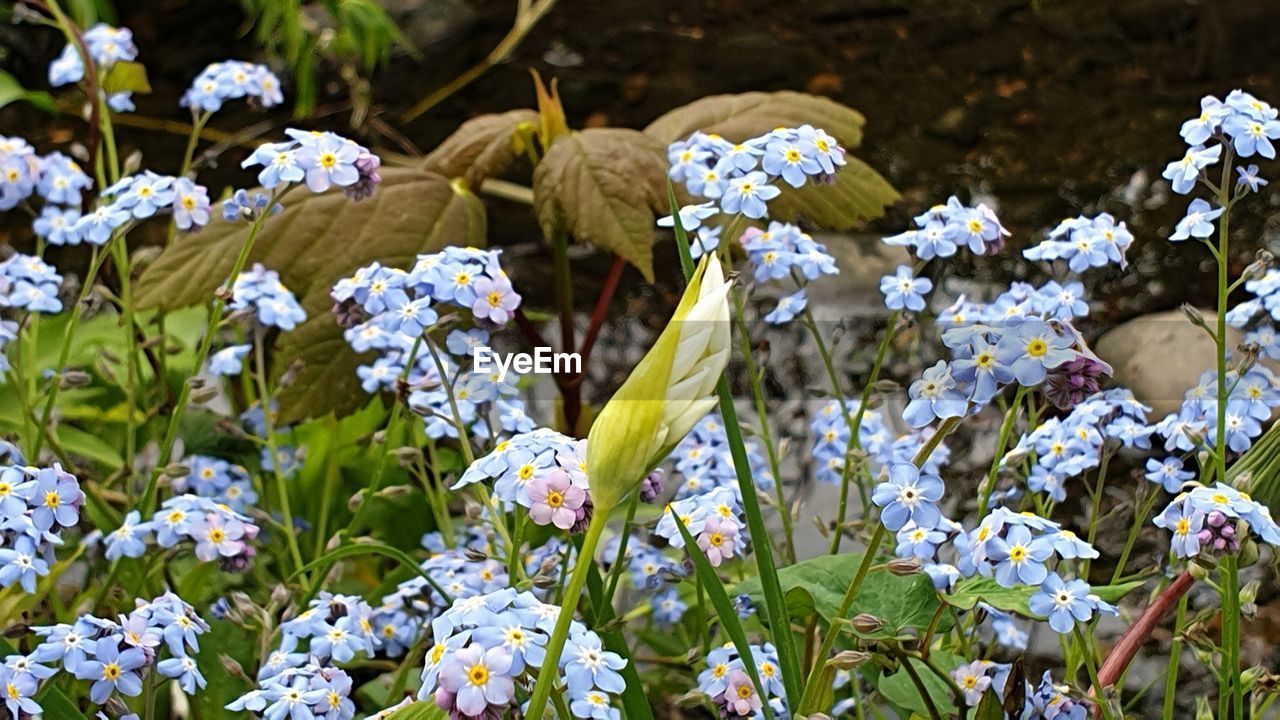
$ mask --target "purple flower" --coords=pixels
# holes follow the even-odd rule
[[[532,504],[529,511],[530,519],[537,525],[553,525],[563,530],[571,529],[577,518],[578,511],[583,505],[586,499],[586,490],[571,483],[568,474],[562,470],[555,469],[548,472],[542,477],[535,478],[528,483],[527,490]]]
[[[440,672],[439,679],[441,689],[449,695],[452,701],[452,707],[440,706],[446,710],[456,710],[467,716],[480,716],[491,706],[503,707],[510,703],[514,696],[514,681],[507,675],[512,663],[512,656],[501,646],[486,650],[481,646],[473,644],[459,650],[446,661]],[[441,698],[437,697],[438,705]]]

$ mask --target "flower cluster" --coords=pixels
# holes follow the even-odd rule
[[[120,527],[104,536],[107,559],[122,557],[140,557],[146,553],[148,544],[152,541],[161,548],[168,549],[188,540],[194,543],[194,556],[202,562],[219,561],[226,571],[236,572],[245,570],[257,552],[250,542],[258,536],[260,528],[246,516],[213,499],[188,493],[167,499],[149,521],[143,522],[138,511],[129,511]]]
[[[80,680],[91,682],[89,697],[92,702],[104,706],[115,694],[132,698],[142,693],[144,676],[153,669],[161,676],[176,680],[186,694],[194,694],[207,685],[194,657],[199,651],[198,637],[210,629],[190,605],[173,593],[166,593],[148,602],[137,601],[135,608],[117,621],[85,615],[72,624],[34,627],[33,631],[42,639],[24,665],[26,681],[21,685],[9,684],[8,696],[27,698],[34,694],[35,680],[52,678],[59,669]],[[39,714],[39,708],[22,707],[25,714]]]
[[[496,497],[508,507],[520,506],[528,510],[530,520],[537,525],[553,525],[562,530],[579,532],[585,529],[593,513],[585,462],[585,440],[576,440],[546,428],[539,428],[512,437],[499,443],[492,452],[473,463],[453,486],[455,490],[477,483],[492,481]]]
[[[1247,494],[1221,483],[1211,486],[1196,485],[1189,490],[1178,495],[1154,520],[1154,524],[1172,532],[1171,548],[1179,558],[1191,558],[1205,552],[1215,555],[1234,553],[1239,550],[1241,540],[1248,537],[1250,529],[1267,544],[1280,545],[1280,528],[1272,518],[1268,507],[1251,499]]]
[[[1048,233],[1047,239],[1041,243],[1024,251],[1025,258],[1041,261],[1065,260],[1072,272],[1082,272],[1089,268],[1115,264],[1122,268],[1127,266],[1126,254],[1135,239],[1123,222],[1117,222],[1110,214],[1102,213],[1093,218],[1082,216],[1065,220]]]
[[[374,350],[380,357],[356,369],[366,393],[395,389],[401,377],[409,390],[409,406],[422,416],[430,438],[459,437],[453,410],[456,405],[460,421],[473,437],[491,437],[487,408],[495,409],[502,431],[514,434],[534,429],[516,392],[517,373],[501,374],[495,367],[484,373],[473,369],[474,349],[490,345],[489,331],[508,322],[521,301],[499,263],[500,252],[450,246],[439,253],[419,256],[412,270],[406,271],[375,263],[336,283],[331,293],[336,319],[345,327],[344,338],[359,354]],[[478,327],[452,330],[445,339],[443,351],[422,338],[438,321],[438,309],[447,305],[468,311]]]
[[[683,499],[708,493],[718,488],[723,488],[738,492],[737,477],[723,420],[718,413],[712,413],[700,420],[671,452],[669,459],[673,466],[673,477],[679,477],[675,492],[676,499]],[[776,480],[766,461],[763,449],[755,438],[746,439],[745,446],[754,484],[762,491],[773,491]]]
[[[775,717],[788,717],[787,708],[776,650],[772,644],[750,645],[751,658],[760,681],[760,689],[756,687],[741,656],[731,644],[714,649],[706,657],[706,668],[698,674],[696,690],[709,697],[725,718],[763,717],[762,706],[767,702]]]
[[[935,206],[913,219],[916,227],[902,233],[884,238],[884,242],[890,245],[911,247],[919,260],[928,260],[938,257],[952,257],[960,247],[968,247],[971,252],[979,255],[999,251],[1009,233],[1001,224],[993,210],[985,204],[980,203],[974,207],[967,207],[952,195],[945,204]]]
[[[0,469],[0,518],[4,518],[0,535],[0,586],[7,588],[19,584],[26,593],[35,593],[38,577],[48,575],[55,559],[55,547],[62,544],[61,530],[77,525],[84,497],[76,478],[56,464],[48,469],[14,465]]]
[[[227,705],[226,709],[238,712],[249,711],[271,720],[287,718],[291,720],[350,720],[355,717],[356,707],[350,696],[353,688],[353,679],[341,669],[323,665],[313,657],[300,653],[290,655],[297,656],[296,662],[264,665],[263,670],[272,669],[268,675],[259,674],[258,680],[260,687],[249,692]]]
[[[1225,443],[1231,452],[1243,453],[1262,432],[1262,424],[1270,418],[1273,409],[1280,406],[1280,378],[1266,366],[1255,365],[1242,374],[1234,370],[1228,372],[1227,381],[1228,389],[1225,417]],[[1218,409],[1216,371],[1207,371],[1201,375],[1198,383],[1187,391],[1177,413],[1171,413],[1154,426],[1156,434],[1165,439],[1164,446],[1165,451],[1195,452],[1204,447],[1213,448],[1217,441]]]
[[[541,602],[532,593],[506,588],[456,601],[431,623],[432,645],[427,651],[418,698],[425,701],[431,699],[454,718],[495,718],[516,707],[516,688],[531,686],[535,673],[544,672],[545,647],[562,608]],[[575,620],[557,670],[558,683],[563,685],[574,717],[613,720],[620,716],[611,699],[625,688],[620,671],[628,661],[604,649],[600,637]]]
[[[845,150],[823,130],[804,125],[798,128],[782,128],[736,145],[722,137],[698,132],[668,147],[669,176],[672,181],[682,183],[692,195],[716,201],[722,213],[731,216],[741,214],[757,220],[767,215],[766,203],[782,192],[774,183],[780,179],[792,187],[800,187],[809,182],[828,182],[845,162]]]
[[[1150,437],[1156,429],[1146,424],[1150,408],[1138,402],[1128,390],[1117,388],[1097,393],[1076,404],[1064,418],[1049,418],[1019,439],[1018,443],[1001,461],[1002,465],[1021,465],[1026,458],[1033,456],[1035,461],[1027,475],[1027,486],[1034,492],[1046,494],[1053,503],[1066,500],[1066,481],[1100,465],[1105,443],[1110,440],[1116,445],[1137,450],[1150,450]]]
[[[232,284],[230,308],[235,311],[245,311],[262,327],[275,327],[286,331],[291,330],[306,319],[306,314],[291,291],[280,281],[278,273],[256,263],[253,268],[238,275]]]
[[[128,62],[137,59],[138,49],[133,40],[132,32],[127,28],[116,28],[100,23],[84,31],[82,39],[89,56],[100,73],[104,73],[118,62]],[[85,71],[84,61],[77,46],[70,42],[50,65],[48,71],[48,79],[51,86],[56,87],[78,82],[84,79]],[[120,91],[107,97],[108,106],[115,112],[126,112],[134,110],[131,91]]]
[[[0,306],[42,313],[58,313],[64,308],[58,294],[63,277],[51,266],[38,257],[16,253],[0,263]],[[0,336],[7,341],[15,330],[6,325],[0,332]]]
[[[188,474],[171,478],[170,487],[177,493],[191,493],[229,507],[236,512],[246,512],[257,500],[248,471],[242,467],[218,458],[202,455],[191,455],[184,462]]]
[[[807,306],[806,285],[825,275],[839,274],[834,260],[825,247],[795,225],[770,221],[767,229],[747,228],[739,238],[757,283],[784,282],[799,288],[780,298],[774,310],[765,316],[765,321],[775,325],[788,323]]]
[[[226,100],[246,98],[267,108],[283,102],[280,79],[265,66],[236,60],[211,63],[196,78],[180,100],[181,107],[190,107],[194,112],[212,113],[218,111]]]
[[[336,186],[357,200],[370,196],[381,180],[379,172],[381,160],[358,143],[330,132],[311,132],[294,129],[285,129],[290,140],[260,145],[241,165],[245,168],[262,166],[257,178],[261,186],[278,192],[286,186],[295,183],[304,183],[311,192],[320,193]]]
[[[742,552],[746,546],[745,524],[739,517],[742,512],[741,501],[735,490],[720,487],[670,503],[657,523],[654,534],[667,540],[673,548],[684,548],[684,539],[675,523],[679,522],[693,538],[712,566],[719,566],[725,561]]]
[[[855,418],[858,398],[848,398],[843,404],[837,400],[828,400],[814,415],[810,426],[815,464],[815,476],[818,481],[830,484],[838,484],[842,481],[851,450],[850,439],[850,427]],[[911,463],[928,438],[928,429],[894,436],[880,410],[865,410],[860,421],[856,446],[860,452],[872,477],[878,476],[884,468],[896,463]],[[949,449],[941,443],[923,463],[923,473],[936,476],[949,458]],[[849,409],[849,417],[842,417],[841,406]]]

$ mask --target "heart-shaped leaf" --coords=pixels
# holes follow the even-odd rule
[[[644,132],[665,144],[685,138],[695,131],[719,135],[733,141],[740,141],[759,136],[779,127],[792,127],[808,124],[821,128],[833,136],[848,150],[860,146],[865,118],[858,111],[824,97],[791,91],[755,92],[710,96],[670,111],[657,118],[645,128]]]
[[[666,162],[661,143],[638,131],[626,129],[588,129],[563,136],[554,143],[538,165],[533,178],[534,208],[543,230],[548,236],[562,229],[572,237],[624,257],[652,283],[652,246],[655,235],[655,213],[666,211]]]
[[[331,314],[329,292],[335,281],[374,261],[407,268],[418,254],[436,251],[449,244],[484,246],[486,221],[482,202],[460,182],[451,182],[439,174],[419,169],[389,168],[383,174],[383,181],[371,199],[356,203],[339,192],[288,197],[284,211],[266,220],[249,259],[279,272],[283,283],[297,295],[309,319],[282,339],[275,367],[283,369],[299,358],[304,363],[294,383],[285,389],[280,398],[283,420],[291,421],[335,411],[344,415],[368,401],[353,372],[359,360],[347,346]],[[139,307],[167,310],[206,303],[229,274],[248,233],[248,225],[217,219],[196,235],[178,238],[139,278],[136,297]]]
[[[664,114],[651,123],[644,132],[665,144],[683,139],[695,131],[719,135],[731,141],[739,142],[762,135],[776,128],[809,124],[824,130],[836,138],[848,152],[861,143],[864,117],[853,109],[823,97],[788,91],[770,93],[758,92],[708,97]],[[809,184],[798,189],[780,183],[783,193],[769,205],[773,219],[806,222],[825,228],[843,230],[883,215],[884,209],[898,200],[898,192],[867,164],[848,154],[847,164],[837,173],[835,183],[828,185]]]
[[[940,603],[927,576],[897,576],[885,570],[876,570],[867,574],[845,619],[860,613],[867,613],[884,620],[885,626],[871,636],[892,637],[908,630],[922,631],[927,628]],[[802,619],[815,612],[828,623],[837,615],[844,595],[863,559],[860,553],[846,553],[841,555],[815,557],[778,570],[778,578],[785,595],[788,609],[794,619]],[[758,579],[750,578],[735,587],[734,593],[749,595],[756,602],[762,601],[763,596]]]
[[[450,178],[462,178],[470,189],[478,189],[485,178],[504,172],[518,156],[513,134],[521,124],[527,123],[536,128],[539,120],[537,112],[527,109],[516,109],[504,113],[481,115],[466,121],[423,160],[423,168]]]

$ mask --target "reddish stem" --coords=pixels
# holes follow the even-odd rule
[[[579,351],[584,372],[588,360],[611,305],[626,263],[625,259],[620,256],[615,256],[613,263],[604,282]]]
[[[1115,684],[1158,624],[1167,615],[1194,584],[1195,580],[1189,571],[1185,571],[1172,581],[1169,585],[1146,609],[1136,622],[1129,627],[1110,651],[1098,673],[1098,681],[1102,688],[1093,688],[1094,695],[1099,695],[1102,689]]]

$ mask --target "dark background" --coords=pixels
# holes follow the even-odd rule
[[[794,88],[827,95],[860,110],[869,118],[863,147],[857,151],[902,191],[904,200],[867,231],[882,234],[903,229],[909,217],[949,196],[993,198],[1014,237],[1011,250],[995,258],[957,259],[941,272],[1000,283],[1013,278],[1043,279],[1043,269],[1024,263],[1015,251],[1038,240],[1037,233],[1070,215],[1107,210],[1129,223],[1137,237],[1131,270],[1095,269],[1085,278],[1093,297],[1104,302],[1093,312],[1091,333],[1144,312],[1212,301],[1208,254],[1191,244],[1171,245],[1164,240],[1186,205],[1182,197],[1167,202],[1158,177],[1165,163],[1181,155],[1180,122],[1197,111],[1200,96],[1242,87],[1269,101],[1280,101],[1274,66],[1280,55],[1280,2],[1248,0],[981,1],[967,0],[818,0],[784,3],[759,0],[600,2],[561,0],[509,60],[414,122],[397,126],[397,112],[479,60],[509,30],[514,2],[446,0],[426,3],[388,0],[387,7],[423,55],[416,61],[402,54],[372,76],[375,111],[425,153],[468,116],[533,105],[529,67],[558,80],[571,124],[641,126],[665,111],[708,94]],[[120,24],[132,29],[157,92],[138,99],[139,117],[183,121],[176,99],[204,64],[229,57],[264,60],[237,2],[152,0],[116,3]],[[45,68],[63,41],[50,29],[0,27],[0,43],[9,50],[2,65],[32,87],[43,87]],[[75,117],[49,118],[24,106],[0,110],[0,133],[25,135],[44,153],[82,129]],[[1266,191],[1234,219],[1237,273],[1261,244],[1277,195]],[[144,150],[146,167],[174,172],[185,139],[180,134],[123,127],[123,145]],[[495,201],[490,213],[494,243],[536,243],[538,231],[519,207]],[[339,129],[349,115],[337,69],[326,68],[318,122]],[[217,193],[226,184],[246,182],[236,165],[238,149],[202,178]],[[232,131],[264,119],[235,102],[216,116],[211,127]],[[29,238],[25,218],[11,214],[0,223],[0,238],[22,246]],[[350,132],[379,147],[401,148],[366,126]],[[587,283],[608,265],[604,258],[588,262]],[[289,122],[286,106],[268,116],[280,126]],[[640,292],[637,275],[628,270],[626,292]]]

